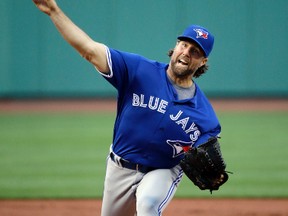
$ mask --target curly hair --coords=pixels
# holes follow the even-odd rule
[[[204,64],[203,66],[199,67],[195,73],[194,73],[193,77],[197,78],[204,74],[208,69],[208,65]],[[174,49],[170,49],[167,54],[168,54],[169,57],[171,57],[174,51]]]

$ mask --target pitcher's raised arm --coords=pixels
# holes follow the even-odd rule
[[[82,56],[94,65],[100,72],[105,73],[109,73],[109,69],[106,57],[106,47],[104,44],[97,42],[93,40],[83,31],[69,19],[61,9],[60,9],[55,0],[33,0],[33,1],[39,10],[47,14],[50,18],[58,30],[65,40],[79,52],[81,56]]]

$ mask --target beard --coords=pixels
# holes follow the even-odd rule
[[[182,64],[177,61],[171,61],[171,68],[173,73],[175,77],[183,79],[183,78],[188,77],[194,74],[195,70],[194,70],[190,68],[187,67],[189,66],[184,67],[186,66]]]

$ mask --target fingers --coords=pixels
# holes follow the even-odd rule
[[[217,182],[216,180],[217,184],[221,184],[224,180],[224,176],[225,175],[221,174],[219,179],[218,180]]]
[[[42,0],[31,0],[37,5],[41,5],[39,4],[47,5],[46,1]]]
[[[48,6],[46,1],[42,0],[32,0],[34,3],[34,5],[35,3],[38,8],[45,6],[46,8]]]
[[[55,10],[56,6],[56,2],[55,1],[47,0],[32,0],[36,6],[37,6],[39,10],[49,15],[50,15],[53,10]]]
[[[213,183],[213,187],[218,187],[223,184],[226,180],[225,175],[224,174],[220,174],[219,178],[215,179],[214,179]]]

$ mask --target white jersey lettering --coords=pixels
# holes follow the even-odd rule
[[[166,108],[168,104],[168,102],[164,100],[161,99],[160,104],[157,110],[159,112],[164,114],[166,112]]]
[[[176,115],[177,116],[173,116],[171,113],[170,118],[170,119],[174,121],[178,120],[181,115],[183,112],[181,109]]]
[[[134,93],[133,92],[132,106],[139,106],[140,104],[140,99],[138,95]]]
[[[183,113],[182,109],[181,111],[180,109],[176,115],[170,115],[170,119],[174,121],[177,125],[180,125],[183,130],[184,130],[186,134],[189,134],[189,137],[193,143],[197,141],[201,133],[200,131],[194,122],[193,121],[189,128],[187,128],[188,123],[190,119],[190,117],[180,118]]]
[[[193,121],[191,125],[186,131],[185,129],[186,134],[190,133],[190,132],[198,130],[198,129],[194,122]]]
[[[186,128],[186,126],[189,120],[189,117],[186,117],[186,118],[178,120],[177,122],[176,120],[176,124],[181,125],[182,125],[182,129],[185,130]]]
[[[154,100],[154,96],[150,96],[149,103],[148,102],[148,107],[152,110],[156,110],[158,106],[159,102],[159,98],[156,97],[155,100]],[[154,105],[153,102],[153,100],[154,101]]]
[[[148,108],[151,110],[156,110],[156,111],[164,114],[168,105],[168,101],[166,101],[157,97],[151,96],[149,96],[149,99],[145,98],[145,96],[144,94],[140,94],[140,97],[138,94],[134,93],[133,92],[132,102],[132,106],[140,107],[144,108]]]
[[[201,134],[202,133],[198,130],[196,130],[196,132],[195,130],[193,134],[190,134],[190,138],[192,142],[193,141],[196,142]]]
[[[144,103],[145,96],[142,94],[140,96],[140,107],[146,108],[147,106],[148,105]]]

